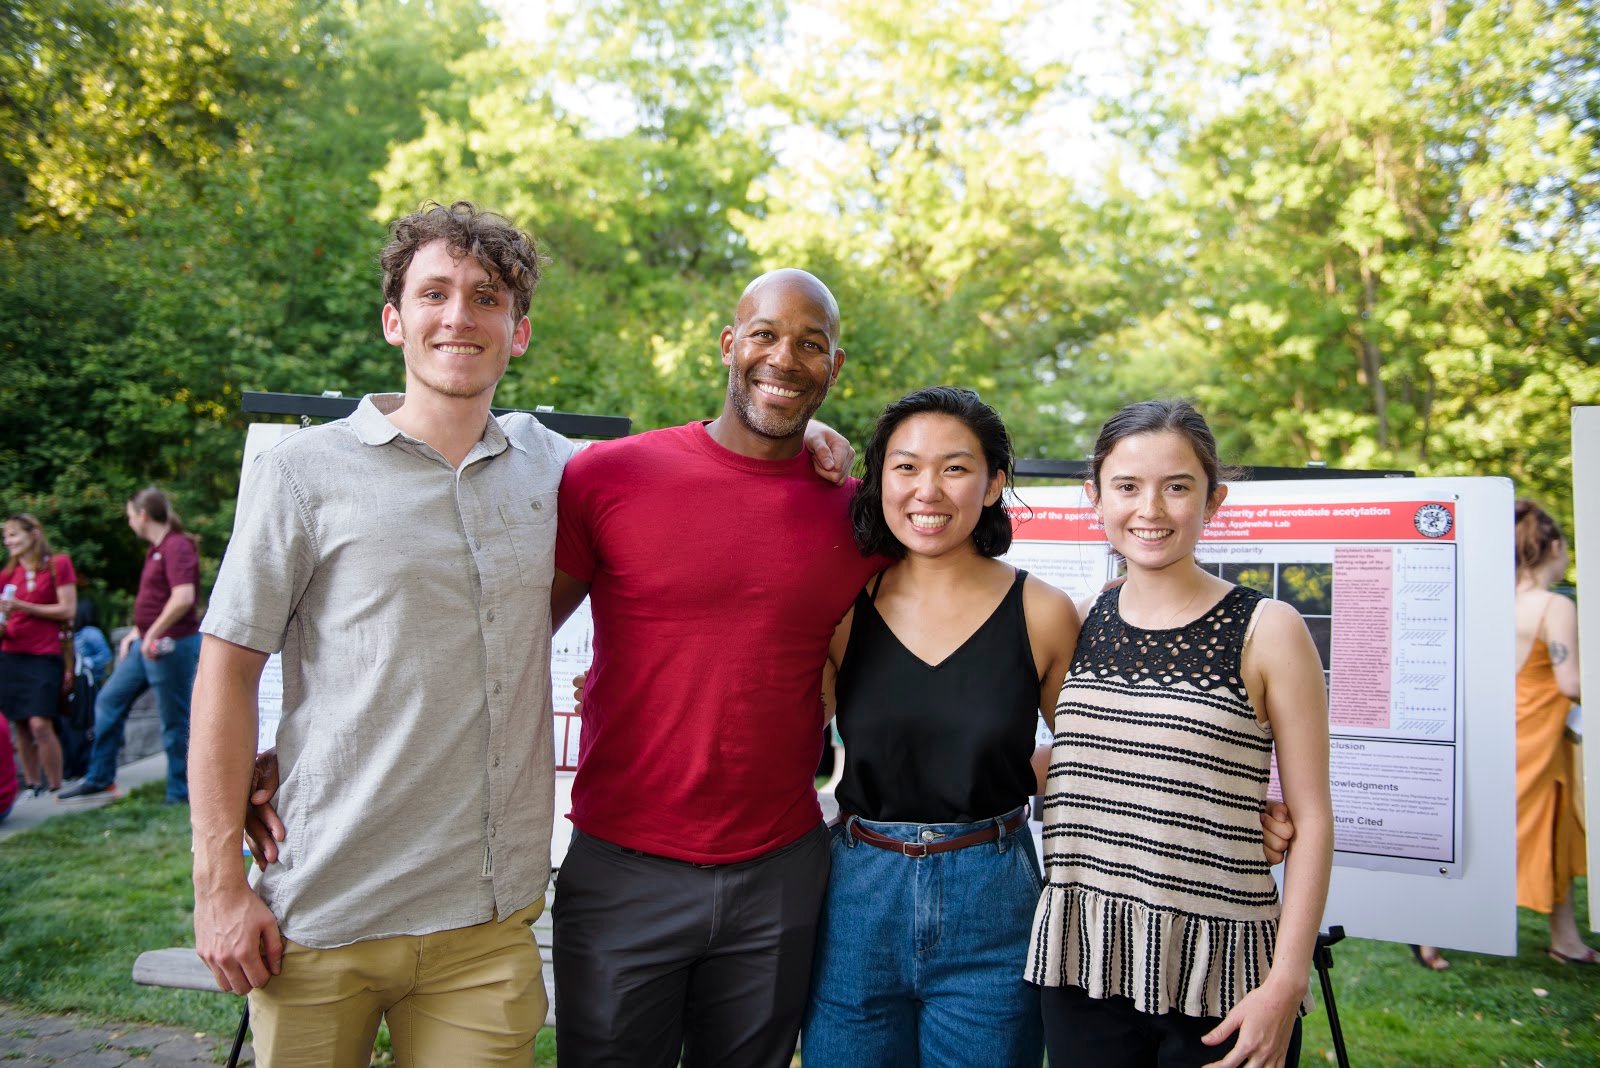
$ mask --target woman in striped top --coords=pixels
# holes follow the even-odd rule
[[[1046,884],[1036,913],[1026,975],[1041,988],[1050,1066],[1208,1064],[1268,1068],[1297,1060],[1300,1020],[1330,872],[1333,837],[1329,789],[1326,699],[1320,658],[1303,622],[1293,608],[1222,580],[1195,564],[1195,543],[1225,497],[1213,438],[1202,417],[1186,402],[1130,404],[1105,424],[1095,446],[1087,491],[1113,548],[1126,560],[1127,581],[1086,606],[1080,639],[1059,701],[1044,811]],[[1260,848],[1259,816],[1275,746],[1283,793],[1296,822],[1295,847],[1288,856],[1283,906]]]

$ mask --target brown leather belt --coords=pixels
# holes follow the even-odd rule
[[[914,858],[958,850],[997,840],[1003,831],[992,822],[982,829],[954,837],[932,841],[905,841],[889,837],[862,825],[859,819],[844,816],[846,829],[858,842]],[[1014,832],[1025,823],[1025,808],[1003,823],[1004,833]]]

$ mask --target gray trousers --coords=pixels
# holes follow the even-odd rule
[[[552,912],[558,1067],[566,1068],[673,1068],[681,1062],[687,1068],[784,1068],[791,1063],[809,991],[813,949],[830,866],[828,832],[821,824],[793,844],[751,861],[728,865],[700,866],[640,853],[575,831],[557,879]]]

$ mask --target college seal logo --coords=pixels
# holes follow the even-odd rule
[[[1420,506],[1414,517],[1414,524],[1418,532],[1429,538],[1439,538],[1449,533],[1453,525],[1453,518],[1448,508],[1441,504],[1430,503]]]

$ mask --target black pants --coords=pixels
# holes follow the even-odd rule
[[[642,854],[575,831],[558,876],[552,911],[559,1068],[675,1068],[681,1058],[685,1068],[786,1068],[791,1063],[808,994],[813,951],[830,864],[827,830],[821,824],[795,843],[745,863],[705,867]]]
[[[1175,1012],[1158,1015],[1139,1012],[1128,997],[1093,999],[1075,986],[1040,988],[1048,1064],[1053,1068],[1191,1068],[1210,1064],[1225,1057],[1234,1048],[1237,1032],[1216,1046],[1205,1046],[1199,1039],[1220,1024],[1221,1017],[1191,1017]],[[1301,1041],[1301,1025],[1297,1019],[1285,1060],[1287,1068],[1297,1066]]]

